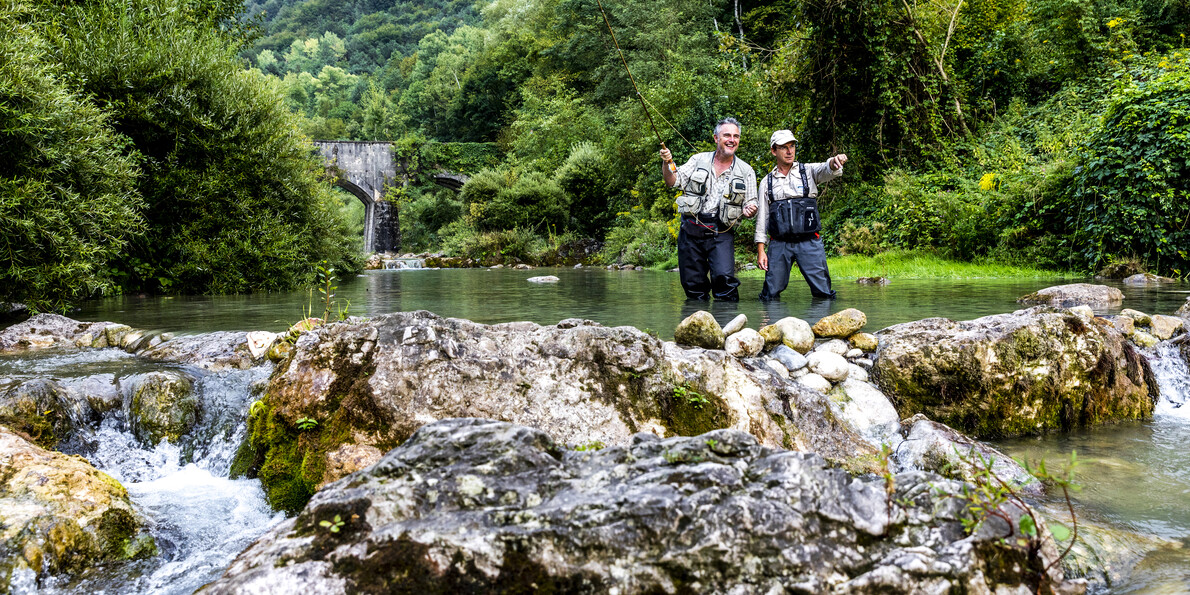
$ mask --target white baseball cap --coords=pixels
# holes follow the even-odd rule
[[[771,135],[770,142],[770,147],[783,145],[792,142],[797,143],[796,139],[791,131],[786,129],[776,131]]]

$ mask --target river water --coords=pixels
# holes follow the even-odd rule
[[[608,271],[601,269],[537,269],[532,271],[468,269],[375,271],[338,283],[336,307],[361,316],[422,309],[486,323],[528,320],[549,325],[571,316],[651,330],[668,339],[679,320],[697,309],[710,309],[722,324],[744,312],[753,328],[790,315],[811,321],[845,308],[856,307],[868,314],[867,331],[936,315],[961,320],[1017,310],[1016,297],[1070,280],[900,280],[881,288],[837,282],[838,300],[813,300],[796,279],[782,303],[762,304],[755,300],[761,280],[743,279],[741,303],[688,304],[684,299],[675,274],[651,271]],[[207,406],[195,432],[178,444],[146,448],[133,438],[120,414],[112,415],[74,447],[96,465],[122,482],[149,522],[162,554],[152,560],[101,569],[77,579],[34,586],[27,576],[14,581],[14,592],[187,593],[218,577],[237,553],[283,518],[268,508],[257,480],[228,480],[229,461],[243,434],[247,408],[270,369],[201,374],[196,386]],[[1122,540],[1133,554],[1126,568],[1105,571],[1109,593],[1190,593],[1190,520],[1190,405],[1190,372],[1171,349],[1150,354],[1162,387],[1162,402],[1152,422],[997,443],[1013,456],[1057,460],[1077,449],[1084,489],[1075,495],[1076,513],[1089,524],[1139,537]],[[86,321],[109,320],[140,328],[188,334],[224,330],[283,330],[309,313],[322,315],[317,291],[259,295],[211,297],[121,297],[90,302],[71,316]],[[77,354],[0,359],[0,377],[48,376],[80,383],[138,373],[147,365],[114,349]],[[1171,314],[1190,296],[1190,287],[1179,284],[1153,289],[1125,288],[1124,306],[1149,313]],[[525,279],[546,273],[561,278],[558,283],[534,284]],[[1051,500],[1044,505],[1060,517],[1061,501]]]

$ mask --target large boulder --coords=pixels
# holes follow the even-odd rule
[[[242,332],[221,331],[211,333],[173,338],[138,353],[139,356],[152,360],[192,365],[210,371],[219,371],[231,369],[244,369],[267,362],[267,351],[276,341],[268,341],[268,347],[259,350],[256,345],[250,344],[249,337],[252,333]]]
[[[58,380],[49,378],[13,379],[0,379],[0,423],[22,433],[42,448],[54,448],[62,441],[71,437],[81,428],[99,420],[99,415],[86,396]],[[96,382],[94,389],[98,391],[105,389],[102,382]],[[108,385],[105,392],[116,393],[115,385]]]
[[[929,420],[924,415],[918,414],[901,424],[901,437],[892,453],[893,461],[902,469],[925,469],[938,470],[947,477],[974,482],[981,475],[989,472],[1018,491],[1036,497],[1042,493],[1041,483],[1016,461],[993,447],[965,436],[943,424]]]
[[[381,316],[369,320],[331,324],[301,335],[291,356],[281,362],[271,378],[265,396],[249,417],[249,436],[233,467],[236,473],[259,476],[274,507],[296,512],[325,478],[327,453],[346,443],[371,445],[385,451],[405,441],[421,425],[447,417],[480,417],[540,427],[562,443],[626,444],[636,432],[648,431],[664,436],[698,434],[717,428],[733,428],[753,434],[762,444],[815,451],[837,462],[871,454],[872,446],[830,415],[824,396],[801,388],[754,359],[737,359],[720,350],[686,349],[631,327],[610,328],[574,318],[550,327],[526,322],[486,325],[459,319],[444,319],[425,311]]]
[[[1018,303],[1029,305],[1047,305],[1055,307],[1068,307],[1080,305],[1089,305],[1093,307],[1108,307],[1120,304],[1123,300],[1123,292],[1116,288],[1108,286],[1082,283],[1077,283],[1046,288],[1017,299]]]
[[[113,324],[105,322],[81,322],[56,314],[43,313],[34,316],[23,322],[11,326],[0,332],[0,354],[54,348],[103,347],[107,346],[105,328]]]
[[[1185,303],[1177,309],[1174,315],[1185,320],[1190,320],[1190,297],[1188,297]]]
[[[93,468],[85,459],[42,449],[5,427],[0,426],[0,592],[7,592],[14,577],[31,576],[35,580],[53,574],[81,572],[93,566],[109,562],[155,555],[156,549],[153,540],[143,529],[143,521],[134,509],[123,486],[106,474]]]
[[[1003,504],[971,534],[963,526],[973,515],[960,498],[961,484],[924,471],[856,478],[814,454],[775,450],[760,445],[752,435],[730,430],[664,440],[644,434],[623,445],[584,451],[564,450],[544,432],[512,424],[473,419],[453,419],[427,425],[375,465],[324,488],[297,517],[285,521],[242,552],[206,593],[534,592],[585,593],[1031,593],[1041,590],[1039,569],[1048,568],[1043,592],[1080,593],[1085,585],[1063,579],[1052,540],[1035,549],[1018,545],[1016,531],[1023,509]]]
[[[171,370],[161,370],[133,376],[123,380],[130,394],[128,416],[132,432],[142,443],[152,446],[164,440],[175,443],[192,429],[198,421],[200,402],[193,389],[193,379],[182,372]]]
[[[981,439],[1031,434],[1151,417],[1159,391],[1147,360],[1108,322],[1098,318],[1088,321],[1077,315],[1038,308],[1010,314],[996,315],[965,322],[934,318],[897,325],[882,330],[873,373],[879,387],[894,400],[903,418],[919,413]]]

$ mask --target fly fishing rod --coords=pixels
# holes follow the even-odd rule
[[[638,98],[641,102],[642,106],[659,143],[662,148],[668,150],[668,148],[665,143],[661,138],[650,112],[648,106],[635,81],[622,50],[619,45],[605,10],[602,5],[601,0],[597,0],[597,3],[613,42],[616,48]],[[671,172],[677,170],[672,160],[667,164]]]

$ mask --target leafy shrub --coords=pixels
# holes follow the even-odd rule
[[[885,223],[877,221],[861,226],[856,225],[854,221],[846,221],[837,234],[836,247],[839,254],[844,255],[853,254],[871,256],[886,250],[890,247],[885,238],[887,227]]]
[[[676,238],[671,234],[667,221],[640,219],[627,220],[609,231],[600,258],[601,262],[652,267],[670,264],[676,257]]]
[[[62,72],[46,55],[46,44],[26,21],[28,13],[8,2],[0,5],[0,97],[0,238],[4,238],[0,259],[0,301],[25,302],[32,310],[62,310],[74,302],[111,287],[104,270],[144,225],[137,211],[143,205],[134,191],[136,167],[134,158],[120,154],[126,140],[113,132],[106,117],[99,110],[61,83]]]
[[[461,196],[467,215],[477,230],[484,231],[511,229],[521,227],[531,229],[553,229],[566,228],[568,203],[564,193],[557,183],[540,173],[523,173],[513,170],[485,170],[472,177],[463,187]]]
[[[440,188],[431,192],[419,194],[417,198],[403,204],[400,221],[402,232],[402,242],[406,249],[415,250],[438,248],[439,231],[448,224],[458,219],[462,213],[462,206],[455,192]]]
[[[609,176],[609,165],[602,153],[593,143],[583,142],[575,145],[555,176],[555,180],[567,196],[572,207],[571,212],[574,228],[586,236],[594,236],[606,229],[612,218],[608,210],[608,200],[611,186]]]
[[[1182,51],[1148,59],[1133,67],[1128,78],[1111,95],[1100,126],[1086,140],[1078,152],[1082,165],[1075,173],[1070,191],[1055,208],[1070,214],[1074,244],[1087,268],[1099,268],[1111,255],[1138,256],[1157,271],[1183,275],[1190,271],[1190,164],[1185,157],[1190,154],[1190,58]]]

